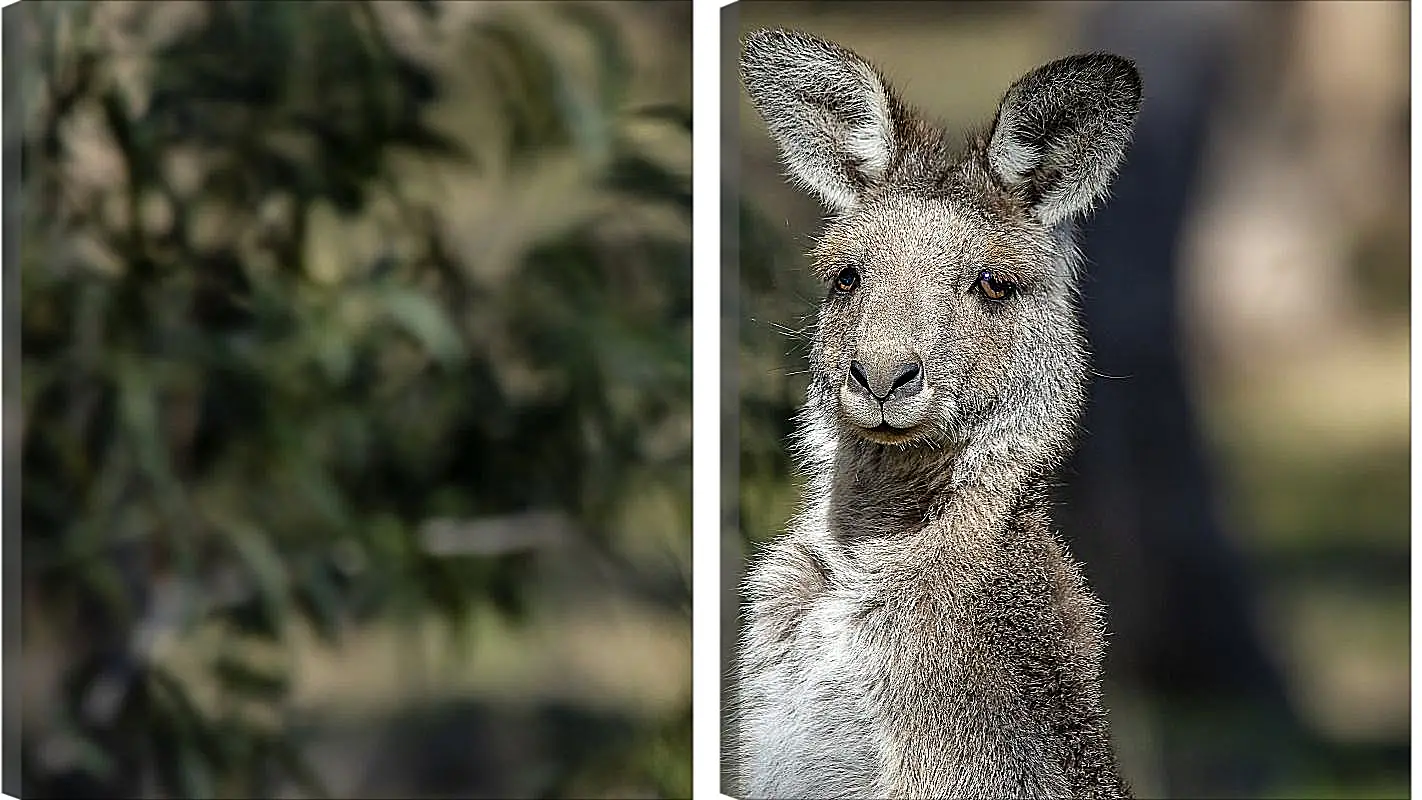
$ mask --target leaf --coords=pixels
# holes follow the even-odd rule
[[[692,133],[693,125],[692,109],[688,105],[681,103],[663,103],[645,105],[633,109],[628,113],[631,118],[652,121],[659,121],[669,123],[689,135]]]
[[[105,120],[123,158],[129,172],[128,179],[138,185],[146,178],[141,169],[142,155],[138,150],[135,131],[121,97],[116,90],[110,90],[101,97],[101,105]]]
[[[599,74],[598,93],[603,102],[602,108],[608,111],[618,106],[632,76],[632,62],[620,29],[615,20],[603,9],[592,4],[569,3],[557,7],[562,14],[585,31],[592,40],[598,56],[597,63]]]
[[[213,675],[228,688],[236,692],[266,701],[275,701],[284,696],[290,685],[290,675],[281,669],[264,669],[238,657],[233,652],[222,652],[212,662]]]
[[[72,762],[75,768],[92,776],[99,780],[106,780],[113,774],[116,766],[114,755],[98,743],[67,713],[58,713],[54,719],[55,730],[49,734],[51,740],[60,744],[65,752],[66,760]]]
[[[691,176],[673,171],[638,153],[623,153],[614,161],[609,171],[607,182],[611,189],[639,197],[653,199],[672,203],[689,217],[692,206]]]
[[[302,791],[311,797],[323,798],[334,796],[319,774],[294,744],[287,741],[279,741],[272,744],[271,755],[277,763]]]
[[[344,603],[341,591],[333,578],[332,569],[319,557],[307,557],[299,571],[300,579],[295,588],[295,599],[300,609],[311,624],[316,635],[325,643],[334,645],[338,640],[342,629]]]
[[[581,103],[569,108],[565,86],[569,76],[563,73],[551,51],[522,28],[505,19],[492,19],[479,25],[471,42],[470,51],[478,52],[492,74],[500,106],[497,114],[508,124],[509,156],[516,159],[537,154],[542,150],[567,146],[573,127],[583,128],[583,120],[570,119],[568,115],[580,113]]]
[[[395,79],[413,101],[417,104],[423,104],[437,99],[439,95],[439,84],[433,72],[425,66],[402,55],[392,54],[391,67]]]
[[[212,798],[217,796],[212,764],[205,758],[198,747],[188,739],[178,739],[178,786],[181,797],[196,799],[201,798]]]
[[[465,345],[459,332],[449,319],[443,307],[429,296],[421,291],[393,285],[389,285],[380,290],[379,299],[386,314],[422,345],[432,357],[447,367],[455,365],[466,357]]]
[[[291,490],[299,496],[301,501],[322,524],[336,531],[348,530],[352,523],[347,498],[333,480],[325,464],[313,458],[301,459],[301,452],[292,453],[293,473],[289,477]]]
[[[276,638],[282,638],[284,631],[283,625],[289,611],[289,577],[283,560],[269,537],[245,522],[222,513],[209,511],[210,519],[226,536],[226,541],[245,566],[257,589],[257,603],[271,627],[269,634]]]
[[[347,381],[351,373],[356,355],[350,333],[332,321],[328,320],[311,332],[313,355],[332,384],[341,385]]]
[[[159,771],[171,780],[180,797],[203,798],[216,796],[212,761],[204,755],[203,749],[212,743],[214,726],[194,703],[182,682],[161,667],[151,667],[147,673],[155,718],[150,721],[156,745],[161,749],[164,742],[177,751],[175,760],[171,757],[159,761]]]
[[[391,143],[415,149],[422,154],[434,156],[476,166],[473,153],[458,140],[418,120],[412,119],[403,119],[391,133]]]

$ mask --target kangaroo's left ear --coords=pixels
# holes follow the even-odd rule
[[[1082,216],[1104,197],[1128,147],[1142,95],[1141,76],[1131,61],[1112,54],[1096,53],[1069,57],[1046,64],[1019,79],[1007,90],[997,113],[987,151],[989,165],[1006,188],[1023,191],[1038,218],[1045,224],[1052,225]]]
[[[879,74],[862,58],[843,47],[797,31],[769,29],[747,35],[741,59],[741,76],[753,103],[778,146],[791,177],[804,188],[819,196],[830,210],[842,212],[855,208],[866,190],[882,184],[898,150],[894,119],[895,99]]]

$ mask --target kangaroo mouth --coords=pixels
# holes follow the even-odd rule
[[[902,445],[911,443],[923,438],[921,425],[915,425],[904,428],[896,427],[886,422],[882,422],[874,427],[860,427],[863,437],[876,443]]]
[[[887,402],[868,396],[866,392],[852,390],[847,383],[840,385],[837,398],[838,415],[845,426],[843,433],[878,444],[904,446],[927,442],[935,438],[936,425],[933,419],[932,386],[921,393],[908,398],[891,397]]]

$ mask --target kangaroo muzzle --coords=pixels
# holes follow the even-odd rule
[[[926,420],[930,406],[931,389],[926,382],[925,366],[916,355],[902,352],[880,353],[859,353],[849,363],[839,394],[841,408],[845,417],[859,427],[892,437],[909,433]]]

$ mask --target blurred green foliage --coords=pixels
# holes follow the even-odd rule
[[[770,216],[752,199],[742,194],[738,200],[736,215],[726,214],[726,225],[735,225],[739,257],[739,342],[741,366],[738,399],[740,533],[748,547],[779,534],[798,497],[789,450],[796,416],[804,400],[806,362],[817,314],[814,282],[788,265],[800,263],[792,241],[769,224]]]
[[[689,141],[689,106],[629,107],[632,63],[616,16],[600,5],[486,5],[459,29],[458,72],[479,82],[481,126],[458,132],[432,122],[446,80],[401,40],[440,41],[440,3],[25,4],[30,66],[23,145],[22,352],[23,559],[27,640],[60,642],[62,706],[44,741],[25,728],[25,795],[258,796],[294,779],[313,795],[326,792],[291,721],[292,631],[308,628],[331,643],[367,620],[442,615],[454,629],[483,606],[518,619],[535,543],[427,547],[431,520],[471,521],[528,511],[556,512],[583,545],[651,603],[689,616],[689,569],[682,549],[647,566],[619,528],[620,513],[637,494],[659,489],[675,500],[683,526],[664,538],[689,540],[690,336],[689,164],[646,147],[639,130]],[[490,190],[516,184],[553,158],[573,165],[577,209],[530,208],[551,220],[512,248],[470,248],[438,194],[415,185],[426,174],[483,176]],[[689,699],[686,714],[617,753],[599,753],[603,769],[667,795],[689,794]],[[170,657],[172,642],[201,633],[212,640],[195,665]],[[565,36],[594,50],[595,75],[562,57]]]

